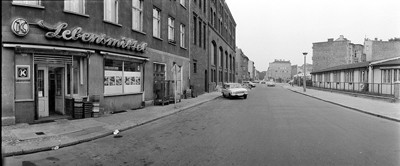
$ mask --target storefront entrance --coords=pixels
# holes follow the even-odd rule
[[[64,88],[64,66],[51,66],[41,65],[37,67],[37,73],[36,77],[37,85],[37,96],[38,100],[37,104],[38,118],[46,117],[54,115],[62,115],[64,112],[64,94],[63,96]]]

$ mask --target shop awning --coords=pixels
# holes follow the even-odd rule
[[[29,48],[40,49],[57,50],[69,51],[82,52],[88,52],[93,53],[96,51],[92,50],[85,49],[71,48],[67,47],[51,46],[41,45],[23,44],[11,44],[5,43],[4,42],[3,47],[8,47],[13,48],[17,47],[22,48]]]

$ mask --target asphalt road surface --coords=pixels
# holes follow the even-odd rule
[[[368,115],[298,94],[279,87],[267,87],[259,84],[258,87],[252,90],[247,99],[230,99],[220,98],[197,107],[121,133],[119,139],[111,136],[61,149],[20,156],[6,158],[7,164],[12,165],[138,165],[169,165],[173,166],[184,165],[272,165],[282,166],[289,165],[321,166],[325,165],[400,166],[400,123]]]

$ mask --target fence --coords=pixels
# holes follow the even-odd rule
[[[353,92],[360,93],[376,95],[394,97],[395,93],[395,83],[372,83],[354,82],[356,83],[350,82],[321,82],[313,81],[313,82],[312,86],[315,87],[320,88],[337,90]]]

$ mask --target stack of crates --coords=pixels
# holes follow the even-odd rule
[[[92,110],[93,106],[92,102],[84,102],[83,106],[84,104],[84,118],[87,118],[92,117]]]
[[[84,104],[83,99],[76,98],[74,101],[74,107],[72,115],[74,119],[80,119],[84,118]]]
[[[92,102],[92,113],[93,117],[99,117],[100,109],[100,96],[98,95],[94,95],[90,98]]]

